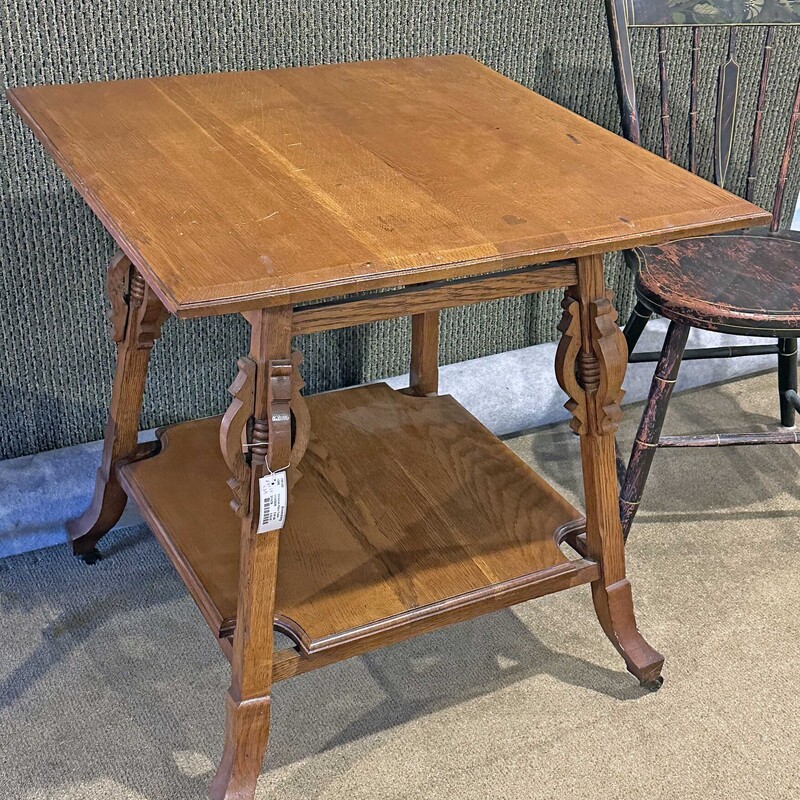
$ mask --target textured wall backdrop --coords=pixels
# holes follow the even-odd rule
[[[602,2],[479,0],[208,0],[5,0],[0,18],[0,82],[5,86],[289,66],[384,57],[464,52],[609,128],[618,127]],[[0,174],[3,208],[0,224],[0,459],[101,437],[114,362],[105,320],[104,265],[113,248],[110,239],[4,101],[0,112]],[[154,354],[142,423],[147,427],[223,410],[236,358],[247,350],[246,329],[239,318],[224,318],[168,324]],[[305,338],[299,345],[306,355],[306,379],[311,392],[405,371],[410,347],[406,319]],[[552,339],[558,317],[558,298],[551,293],[445,313],[440,357],[454,361]],[[648,108],[652,108],[656,84],[652,34],[637,33],[634,50],[646,63],[639,89]],[[800,48],[781,35],[776,54],[776,75],[793,75]],[[629,305],[629,278],[616,259],[609,263],[609,281],[618,293],[623,316]],[[771,84],[770,112],[788,103],[791,77]],[[710,96],[721,51],[717,48],[703,68],[704,91]],[[780,130],[765,143],[765,158],[774,155],[782,145]],[[740,117],[738,149],[745,148],[751,122]],[[755,37],[739,48],[744,61],[750,65]],[[675,90],[676,112],[687,96],[685,82]],[[681,36],[673,38],[676,59],[687,54]],[[712,115],[708,100],[700,123],[708,127]],[[744,174],[739,170],[732,189],[739,189]],[[790,191],[797,193],[796,164]],[[654,142],[655,127],[646,130]]]

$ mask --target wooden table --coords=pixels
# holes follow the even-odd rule
[[[271,683],[396,641],[562,589],[589,583],[600,624],[641,684],[658,687],[663,659],[637,631],[619,521],[614,436],[619,420],[627,351],[603,277],[604,252],[764,223],[768,214],[560,107],[463,55],[269,71],[14,89],[7,96],[109,230],[120,248],[107,273],[118,359],[102,463],[93,504],[70,528],[75,552],[91,559],[99,539],[120,517],[127,495],[134,500],[193,596],[232,665],[224,754],[210,793],[216,798],[252,798],[268,736]],[[581,445],[586,513],[584,517],[451,398],[437,395],[438,312],[443,308],[567,286],[556,369]],[[136,446],[136,435],[150,350],[168,314],[180,317],[242,313],[251,325],[251,346],[231,390],[234,399],[224,417],[182,423],[163,431],[159,446]],[[412,318],[411,386],[401,393],[379,384],[304,398],[292,336],[411,314]],[[259,534],[260,478],[287,469],[290,501],[284,528]],[[294,649],[274,651],[273,628],[292,638]],[[578,551],[569,559],[559,546],[565,540]]]

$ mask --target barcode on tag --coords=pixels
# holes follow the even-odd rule
[[[287,493],[286,470],[275,473],[266,474],[259,479],[259,492],[260,496],[259,509],[259,524],[256,533],[263,533],[281,529],[285,522],[287,506]]]

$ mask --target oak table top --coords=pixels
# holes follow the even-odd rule
[[[764,223],[769,217],[764,211],[636,146],[464,56],[442,56],[288,69],[10,89],[8,97],[172,314],[183,317],[242,311],[372,289],[489,272]]]

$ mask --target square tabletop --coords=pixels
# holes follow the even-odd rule
[[[179,316],[197,316],[328,297],[363,290],[487,272],[764,223],[770,216],[755,206],[630,143],[465,56],[438,56],[271,70],[9,89],[9,99],[169,309]]]

